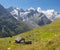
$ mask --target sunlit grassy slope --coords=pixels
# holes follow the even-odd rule
[[[10,38],[0,38],[0,50],[10,50],[8,49],[13,50],[60,50],[60,20],[57,20],[55,21],[50,24],[40,27],[37,28],[27,32],[21,34],[13,37],[12,38],[8,37]],[[32,44],[15,44],[14,41],[16,37],[18,37],[19,36],[23,37],[27,40],[25,41],[32,40]],[[8,42],[11,41],[11,43]]]

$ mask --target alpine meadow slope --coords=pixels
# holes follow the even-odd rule
[[[13,36],[11,39],[10,37],[6,38],[0,38],[0,50],[7,50],[9,48],[12,50],[60,50],[60,19],[58,20],[56,20],[50,24],[40,27],[37,28],[27,32],[21,34],[16,36]],[[23,37],[27,40],[25,41],[31,40],[32,42],[32,44],[27,44],[29,45],[25,44],[17,44],[13,42],[15,42],[15,38],[18,37],[20,37],[18,36]],[[8,42],[11,41],[11,43]]]

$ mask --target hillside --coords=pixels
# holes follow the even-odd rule
[[[26,25],[27,24],[23,24],[25,23],[21,21],[17,21],[5,8],[1,5],[0,6],[0,37],[7,37],[12,36],[17,34],[28,30],[28,29]]]
[[[16,36],[13,36],[12,38],[8,37],[10,38],[0,38],[0,50],[8,50],[6,49],[10,48],[10,50],[60,50],[60,20],[57,20],[55,21],[50,24],[40,27],[37,28],[32,30]],[[26,45],[28,44],[15,44],[14,41],[16,37],[18,37],[19,36],[23,37],[27,40],[25,41],[32,40],[32,44]],[[11,43],[8,42],[11,41]]]

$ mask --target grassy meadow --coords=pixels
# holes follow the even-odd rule
[[[34,29],[30,31],[20,34],[16,36],[5,38],[0,38],[0,50],[60,50],[60,20],[57,20],[55,21],[50,24],[40,27]],[[23,37],[27,40],[25,41],[32,40],[32,44],[16,44],[15,42],[15,38],[18,37],[20,37],[18,36]],[[10,42],[9,43],[9,41],[10,41]]]

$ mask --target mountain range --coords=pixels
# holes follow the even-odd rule
[[[9,8],[4,8],[1,4],[0,6],[0,37],[6,37],[16,35],[23,32],[30,30],[34,28],[36,28],[40,26],[40,27],[44,25],[49,24],[55,20],[60,18],[60,13],[55,11],[56,10],[45,10],[47,11],[42,10],[39,6],[37,9],[32,8],[32,7],[25,10],[23,9],[11,7]]]
[[[8,9],[8,10],[16,19],[26,21],[27,20],[28,20],[34,17],[35,18],[40,17],[38,16],[42,17],[42,15],[44,15],[49,19],[53,21],[54,20],[58,18],[60,18],[60,13],[56,11],[53,9],[43,10],[39,7],[36,9],[32,7],[29,8],[25,10],[21,8],[22,9],[18,8],[11,7],[9,8]],[[21,18],[22,18],[23,19],[21,19]],[[20,18],[20,19],[19,19],[19,18]]]
[[[32,7],[29,8],[25,10],[21,8],[22,9],[18,8],[15,8],[11,7],[9,8],[8,9],[8,10],[14,17],[15,18],[19,21],[19,20],[23,21],[23,22],[28,24],[28,27],[30,24],[31,27],[29,28],[33,27],[31,28],[36,28],[36,27],[40,26],[51,23],[53,21],[60,18],[60,12],[58,12],[53,9],[43,10],[39,7],[36,9]],[[34,27],[33,26],[34,24]]]

